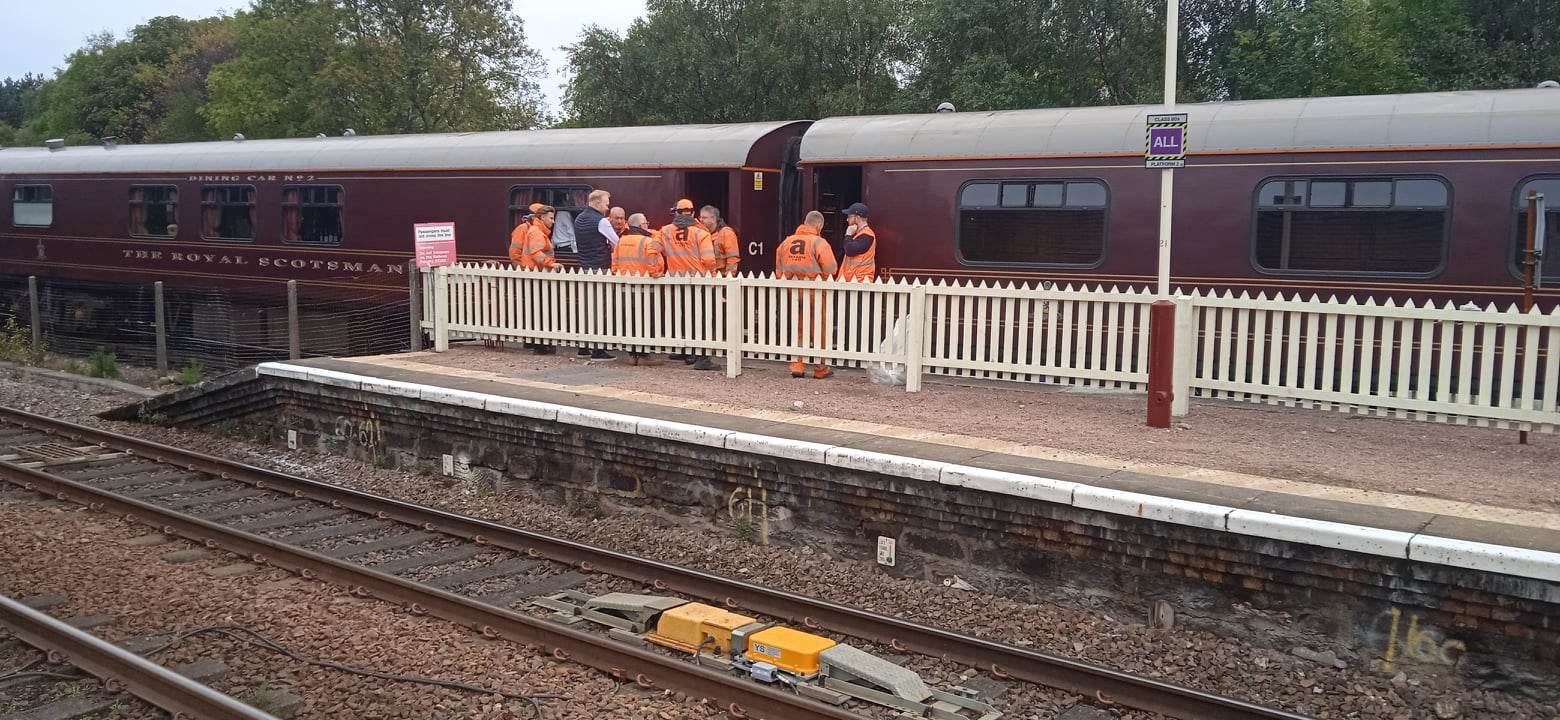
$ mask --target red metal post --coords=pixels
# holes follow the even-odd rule
[[[1152,428],[1170,428],[1173,394],[1173,381],[1175,333],[1175,303],[1169,300],[1162,299],[1152,303],[1150,315],[1149,344],[1149,366],[1147,424]]]

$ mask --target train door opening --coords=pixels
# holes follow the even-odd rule
[[[791,233],[801,223],[803,216],[802,178],[800,173],[799,164],[801,137],[790,138],[787,144],[780,171],[778,236],[773,239],[776,244]]]
[[[691,171],[685,173],[685,196],[694,203],[696,209],[708,205],[714,206],[720,210],[723,218],[733,215],[733,210],[729,204],[729,171]]]
[[[837,256],[841,253],[844,228],[843,210],[854,203],[863,201],[862,166],[830,166],[819,168],[816,172],[817,209],[824,214],[825,221],[824,236],[831,241]]]

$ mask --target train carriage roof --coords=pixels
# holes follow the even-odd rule
[[[1218,102],[1180,105],[1174,111],[1189,114],[1188,153],[1262,153],[1283,151],[1413,149],[1512,146],[1560,146],[1560,89],[1520,89],[1510,90]],[[1154,105],[849,117],[820,120],[807,131],[800,150],[803,163],[868,162],[878,160],[937,160],[1139,155],[1144,153],[1146,115],[1166,112],[1163,106]]]
[[[200,142],[194,143],[68,147],[57,150],[42,148],[13,148],[0,150],[0,174],[178,173],[368,171],[405,169],[460,170],[620,169],[679,167],[702,168],[740,168],[758,160],[751,157],[756,144],[771,134],[807,124],[800,122],[755,123],[540,130],[408,135],[365,135],[319,138]]]

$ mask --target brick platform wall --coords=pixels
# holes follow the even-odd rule
[[[298,431],[300,446],[312,446],[384,465],[439,468],[442,454],[458,456],[474,471],[505,481],[532,481],[563,496],[585,494],[717,517],[727,514],[733,497],[765,497],[771,512],[788,512],[806,532],[822,532],[854,544],[868,559],[879,535],[898,540],[898,572],[918,574],[928,565],[964,564],[1023,574],[1039,584],[1095,588],[1145,605],[1155,599],[1214,613],[1236,601],[1288,612],[1299,618],[1298,632],[1366,658],[1389,656],[1398,661],[1455,665],[1477,682],[1523,687],[1545,698],[1560,697],[1554,665],[1560,657],[1560,584],[1189,527],[944,485],[539,420],[294,380],[264,377],[239,383],[166,407],[165,422],[199,425],[217,423],[281,443],[288,429]]]

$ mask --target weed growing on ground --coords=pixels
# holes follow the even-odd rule
[[[100,348],[87,358],[87,374],[92,377],[111,379],[118,379],[120,375],[116,354],[105,348]]]
[[[744,517],[736,517],[731,520],[730,525],[730,529],[735,537],[745,542],[753,543],[757,541],[759,537],[759,526],[754,520]]]
[[[9,317],[0,326],[0,360],[32,365],[38,364],[43,359],[44,349],[41,343],[35,348],[32,341],[30,328],[19,325],[14,317]]]
[[[204,378],[205,369],[203,363],[197,359],[192,359],[180,370],[177,381],[181,386],[188,386],[200,383]]]

